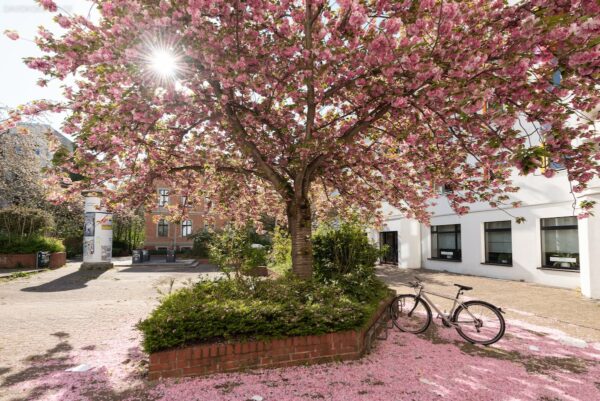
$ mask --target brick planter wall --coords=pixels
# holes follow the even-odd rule
[[[22,267],[31,268],[35,268],[36,264],[36,254],[0,254],[0,268],[15,268]]]
[[[66,252],[57,252],[50,255],[49,268],[52,269],[58,268],[64,266],[66,263]]]
[[[16,268],[20,267],[29,268],[36,268],[37,256],[36,254],[0,254],[0,268]],[[58,252],[50,254],[50,261],[49,268],[54,269],[63,266],[66,262],[66,252]]]
[[[150,355],[149,380],[170,377],[196,376],[235,371],[252,368],[272,368],[296,365],[320,363],[344,360],[358,359],[371,349],[373,343],[389,321],[388,308],[393,298],[392,292],[389,297],[380,303],[378,309],[363,329],[310,336],[302,336],[260,341],[249,341],[237,343],[210,343],[158,352]]]

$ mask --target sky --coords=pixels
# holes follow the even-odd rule
[[[48,99],[57,100],[62,99],[60,86],[60,82],[52,82],[45,88],[37,86],[36,82],[43,74],[30,69],[23,63],[23,57],[36,56],[41,54],[32,40],[36,34],[38,26],[42,25],[53,32],[58,33],[62,30],[52,19],[55,14],[45,11],[33,0],[0,0],[0,106],[10,108],[39,99]],[[91,3],[86,0],[56,0],[60,12],[65,13],[88,15]],[[47,118],[53,127],[59,130],[64,115],[49,115]],[[11,40],[2,33],[7,30],[17,30],[21,38],[16,41]]]

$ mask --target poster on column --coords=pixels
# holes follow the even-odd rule
[[[84,237],[94,237],[95,233],[95,223],[96,217],[94,212],[87,212],[85,213],[84,224]]]
[[[84,241],[83,246],[84,258],[92,258],[95,252],[95,240],[92,236],[91,238],[85,238]]]

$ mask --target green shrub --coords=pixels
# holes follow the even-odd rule
[[[214,234],[211,239],[209,245],[209,256],[211,261],[227,274],[234,273],[244,273],[250,271],[259,266],[265,266],[267,262],[268,241],[261,239],[251,227],[238,228],[228,227],[220,232]],[[262,246],[255,249],[254,244]]]
[[[194,256],[202,258],[205,258],[209,257],[209,245],[211,240],[213,236],[213,232],[205,228],[193,234],[190,238],[194,241],[191,253]]]
[[[83,253],[83,237],[82,233],[79,235],[66,238],[63,241],[66,251],[68,259],[74,257]]]
[[[370,302],[361,302],[351,297],[338,285],[320,283],[316,281],[296,279],[292,277],[283,277],[275,280],[239,279],[225,279],[214,281],[202,281],[191,287],[182,289],[166,297],[148,318],[139,323],[138,327],[143,333],[143,348],[149,353],[196,343],[245,339],[259,339],[318,334],[354,329],[364,325],[387,292],[384,286],[379,282],[371,288]]]
[[[327,283],[338,283],[344,289],[346,293],[360,300],[369,299],[371,289],[377,280],[375,273],[374,266],[378,258],[382,256],[385,251],[370,242],[367,236],[365,227],[356,221],[350,221],[337,224],[321,224],[312,237],[314,264],[314,276],[316,280]]]
[[[10,242],[4,237],[0,238],[0,254],[26,254],[35,253],[39,251],[58,252],[64,252],[65,248],[61,240],[55,238],[39,236],[31,236],[33,237],[12,239]]]
[[[381,250],[376,246],[370,242],[367,236],[365,227],[358,223],[354,222],[343,222],[337,225],[329,224],[324,224],[320,225],[312,237],[315,274],[323,277],[327,279],[340,275],[351,273],[361,267],[372,267],[382,254]]]
[[[292,266],[291,249],[291,240],[288,233],[283,229],[278,226],[276,226],[273,233],[272,242],[272,246],[270,254],[268,256],[268,268],[282,275],[288,274],[291,270]]]

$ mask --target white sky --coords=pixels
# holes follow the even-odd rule
[[[62,30],[52,19],[55,14],[45,11],[33,0],[0,0],[0,106],[7,106],[11,108],[38,99],[61,99],[60,83],[52,82],[46,87],[38,87],[35,82],[43,75],[39,72],[29,69],[23,62],[23,57],[36,56],[41,54],[37,47],[32,41],[37,31],[37,27],[42,25],[51,31],[56,33]],[[88,15],[91,3],[86,0],[54,0],[59,7],[59,12],[77,14]],[[3,32],[8,29],[17,31],[22,39],[16,41],[10,40]],[[48,117],[54,128],[59,129],[63,116],[55,115],[49,115]]]

